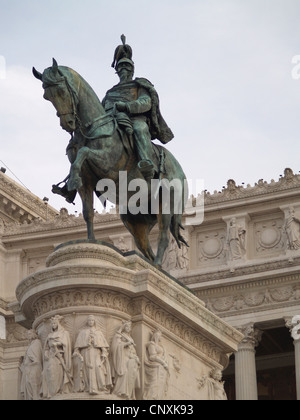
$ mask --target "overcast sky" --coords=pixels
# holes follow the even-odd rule
[[[207,191],[221,190],[229,178],[234,178],[239,185],[243,182],[252,185],[263,177],[266,181],[277,180],[287,166],[297,174],[300,170],[300,80],[292,77],[292,58],[300,54],[300,0],[84,0],[0,0],[0,129],[1,143],[0,154],[1,166],[7,166],[35,195],[50,197],[50,204],[56,208],[67,207],[70,212],[76,209],[51,193],[51,185],[60,181],[68,174],[69,165],[65,152],[70,136],[61,129],[53,106],[44,100],[41,83],[32,76],[31,69],[33,65],[41,72],[52,64],[52,56],[62,65],[68,66],[79,72],[90,84],[102,100],[106,92],[119,81],[111,66],[115,47],[120,44],[120,35],[124,33],[132,48],[137,77],[146,77],[155,85],[160,97],[162,114],[176,136],[168,147],[182,165],[189,180],[203,179]]]

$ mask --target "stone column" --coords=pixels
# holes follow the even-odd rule
[[[295,362],[296,380],[297,396],[297,400],[300,400],[300,315],[297,315],[292,318],[290,317],[285,319],[286,323],[286,325],[289,329],[292,337],[294,341],[295,353]]]
[[[294,340],[295,352],[295,362],[296,378],[297,396],[297,400],[300,400],[300,340],[299,338],[296,340]]]
[[[240,344],[239,343],[238,351],[235,355],[236,388],[236,400],[258,400],[255,354],[255,347],[258,345],[262,335],[262,332],[255,328],[253,324],[249,324],[238,329],[244,334],[244,338]]]
[[[6,338],[6,322],[4,316],[0,314],[0,338],[1,340],[5,340]]]

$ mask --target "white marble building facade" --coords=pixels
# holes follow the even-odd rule
[[[204,220],[202,224],[186,223],[185,235],[191,247],[178,250],[171,240],[164,262],[164,269],[193,291],[206,305],[209,310],[243,333],[244,337],[237,352],[232,355],[227,369],[224,374],[225,385],[229,399],[245,400],[268,399],[300,399],[300,342],[299,337],[300,291],[300,177],[287,168],[278,181],[266,182],[260,179],[255,186],[239,186],[231,179],[221,192],[204,193]],[[86,229],[83,218],[71,215],[65,210],[57,211],[12,181],[7,175],[0,173],[0,399],[19,399],[20,360],[24,355],[27,344],[27,327],[15,312],[16,300],[15,289],[23,278],[45,267],[46,258],[59,244],[72,240],[86,238]],[[95,221],[96,238],[116,246],[123,252],[135,250],[133,240],[116,214],[96,214]],[[189,208],[195,204],[197,200],[190,198]],[[153,245],[156,238],[153,231]]]

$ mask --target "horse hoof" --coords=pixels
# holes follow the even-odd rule
[[[162,269],[162,263],[160,263],[156,261],[153,262],[153,263],[155,267],[156,268],[160,270]]]
[[[82,181],[80,177],[76,177],[75,179],[70,179],[68,183],[68,188],[69,192],[76,190],[78,191],[82,186],[83,185]]]

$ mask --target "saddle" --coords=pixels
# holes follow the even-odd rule
[[[85,127],[87,129],[87,133],[84,137],[89,140],[94,140],[99,138],[108,137],[112,136],[115,130],[115,116],[111,114],[105,114],[105,115],[98,118],[93,121],[86,124]]]
[[[132,153],[134,152],[133,131],[133,126],[132,122],[127,114],[122,112],[117,112],[113,111],[98,118],[91,123],[86,124],[85,128],[88,129],[87,135],[83,136],[88,140],[93,140],[101,138],[105,138],[113,136],[114,132],[118,130],[120,137],[127,152]]]

